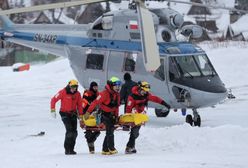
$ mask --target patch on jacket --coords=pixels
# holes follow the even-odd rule
[[[100,95],[95,99],[99,100],[101,97],[101,95]]]
[[[61,94],[57,93],[55,96],[55,98],[59,98],[57,97]]]

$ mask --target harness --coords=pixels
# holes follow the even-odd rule
[[[83,95],[83,99],[86,99],[89,103],[90,104],[95,100],[97,96],[96,93],[93,92],[89,90],[85,90],[87,91],[84,91]],[[90,95],[87,95],[87,97],[84,96],[86,93]]]
[[[83,94],[82,105],[83,103],[83,109],[84,113],[87,111],[91,103],[96,99],[97,95],[88,90],[85,90]],[[86,92],[88,94],[89,95],[85,96]]]

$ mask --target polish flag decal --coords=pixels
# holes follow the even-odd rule
[[[138,22],[134,20],[130,20],[129,23],[129,29],[136,30],[134,29],[138,29]]]

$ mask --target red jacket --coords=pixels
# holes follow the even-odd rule
[[[163,101],[162,99],[148,92],[147,95],[144,96],[140,95],[138,86],[134,86],[132,89],[132,94],[128,96],[128,98],[126,108],[126,113],[132,113],[132,109],[134,108],[135,109],[137,113],[142,113],[147,105],[148,101],[150,101],[161,104]]]
[[[117,116],[119,115],[120,97],[119,93],[116,92],[110,89],[109,85],[106,85],[104,90],[103,91],[99,93],[98,97],[93,101],[87,111],[87,112],[91,113],[95,108],[98,104],[100,109],[101,110],[105,112],[111,112],[115,114],[115,116]]]
[[[82,104],[83,112],[84,114],[88,109],[91,103],[96,99],[99,94],[98,90],[97,92],[95,92],[91,90],[85,90],[83,94],[82,100]]]
[[[61,112],[72,113],[78,111],[79,114],[83,113],[82,112],[82,105],[81,94],[77,91],[73,94],[68,92],[69,88],[66,87],[58,92],[51,100],[51,109],[55,109],[55,104],[56,106],[57,101],[61,100],[61,105],[60,110]]]

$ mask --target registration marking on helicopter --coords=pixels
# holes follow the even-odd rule
[[[4,32],[4,36],[11,37],[13,36],[13,33],[9,32]]]
[[[50,34],[46,34],[36,33],[34,36],[34,41],[46,43],[56,43],[57,37],[57,35]]]

